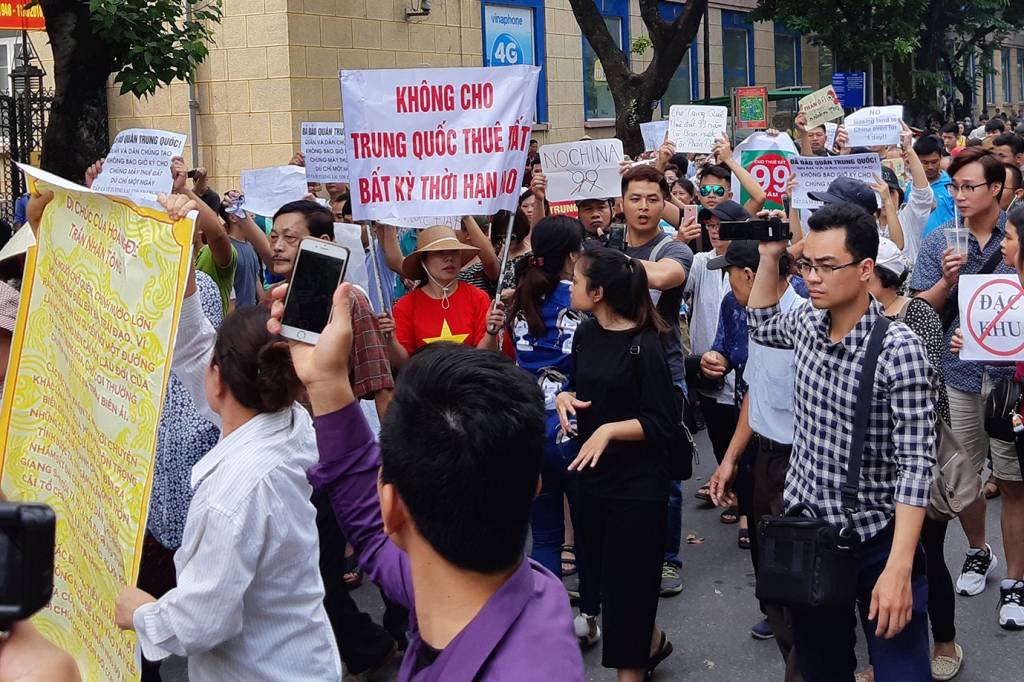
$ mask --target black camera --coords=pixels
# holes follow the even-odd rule
[[[792,236],[788,221],[782,221],[777,216],[766,219],[758,219],[743,221],[731,221],[721,222],[719,228],[719,238],[725,241],[740,240],[751,240],[763,242],[789,241]]]
[[[14,622],[26,619],[48,604],[53,592],[55,535],[55,514],[48,505],[0,502],[0,630],[7,631]]]
[[[625,252],[626,248],[626,225],[621,223],[612,223],[609,227],[609,231],[605,239],[605,247]]]

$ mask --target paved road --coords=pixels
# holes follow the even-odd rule
[[[754,641],[748,634],[749,627],[762,617],[753,598],[754,580],[748,553],[736,546],[736,527],[719,524],[717,511],[703,508],[691,493],[713,472],[713,459],[709,454],[696,467],[695,478],[684,485],[684,538],[689,532],[705,539],[704,543],[683,546],[684,591],[679,596],[661,600],[658,621],[672,640],[676,652],[659,668],[655,680],[699,680],[703,682],[775,682],[782,679],[783,668],[774,641]],[[997,582],[991,579],[987,591],[974,598],[956,597],[958,638],[965,651],[966,664],[957,682],[1018,682],[1024,679],[1024,632],[1006,632],[998,626],[995,609],[998,596]],[[958,524],[953,523],[947,537],[947,562],[958,572],[966,543]],[[615,679],[614,672],[600,667],[600,646],[584,654],[589,681],[609,682]],[[383,611],[377,591],[365,585],[354,594],[358,602],[379,621]],[[990,541],[1002,562],[998,499],[988,510]],[[166,680],[177,682],[186,680],[180,660],[165,663]],[[381,681],[395,680],[395,666],[378,676]],[[703,433],[698,441],[702,452],[711,453]],[[857,659],[866,662],[866,651],[861,641]]]

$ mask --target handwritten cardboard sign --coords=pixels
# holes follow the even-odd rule
[[[840,101],[833,87],[829,85],[799,100],[799,108],[806,116],[808,129],[814,128],[826,123],[840,118],[845,114]]]
[[[301,124],[301,149],[305,159],[306,181],[320,183],[348,183],[348,163],[344,135],[344,124],[340,122],[323,123],[306,122]]]
[[[899,143],[902,129],[903,107],[898,105],[879,107],[869,107],[861,109],[846,117],[845,124],[848,136],[848,147],[867,147],[888,145]]]
[[[542,146],[539,151],[543,170],[547,179],[547,197],[552,201],[614,198],[621,195],[621,185],[618,169],[619,162],[625,157],[621,140],[613,138],[546,145]]]
[[[728,116],[728,108],[719,106],[687,105],[672,105],[670,110],[668,138],[675,143],[678,152],[710,153],[716,139],[722,136],[727,126]]]

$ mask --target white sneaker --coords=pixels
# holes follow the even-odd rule
[[[1002,580],[1000,587],[999,614],[999,625],[1005,629],[1011,630],[1024,629],[1024,581]]]
[[[595,645],[601,639],[601,629],[597,622],[597,617],[581,613],[574,618],[574,628],[575,634],[580,644],[581,648],[587,649]]]
[[[970,549],[966,552],[966,556],[961,573],[957,580],[955,589],[957,593],[966,596],[976,596],[985,590],[987,577],[998,565],[998,560],[993,554],[991,546],[987,544],[985,549]]]

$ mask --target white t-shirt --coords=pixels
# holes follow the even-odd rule
[[[794,403],[795,362],[793,349],[778,349],[762,345],[750,339],[744,377],[748,384],[749,406],[749,425],[754,432],[777,443],[788,444],[793,443],[794,423],[793,407]],[[806,304],[806,300],[799,296],[790,285],[779,302],[780,312],[785,312],[796,306]]]

